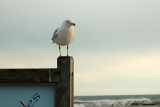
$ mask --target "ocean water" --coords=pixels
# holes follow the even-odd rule
[[[160,95],[116,95],[112,96],[75,96],[74,101],[74,107],[109,107],[114,106],[112,107],[117,106],[115,107],[119,106],[123,107],[128,106],[147,106],[156,105],[160,105]]]

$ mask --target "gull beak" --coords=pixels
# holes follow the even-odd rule
[[[71,23],[71,25],[75,26],[75,23]]]

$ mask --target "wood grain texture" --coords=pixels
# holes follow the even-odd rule
[[[58,68],[58,72],[61,72],[61,82],[57,84],[56,94],[57,98],[60,98],[58,99],[57,99],[56,103],[57,107],[73,107],[73,97],[74,99],[73,84],[74,84],[73,81],[73,74],[74,70],[73,65],[74,67],[74,61],[73,57],[61,57],[59,58],[58,58],[57,62],[58,66],[57,64]],[[59,97],[60,96],[62,97]]]
[[[57,68],[32,68],[8,69],[0,69],[0,85],[39,85],[54,85],[55,89],[56,89],[55,94],[55,107],[73,107],[74,89],[74,61],[73,57],[59,57],[57,60]]]
[[[43,83],[52,82],[56,82],[60,81],[60,73],[57,72],[57,69],[49,69],[45,68],[47,69],[43,68],[45,69],[0,69],[0,83]]]

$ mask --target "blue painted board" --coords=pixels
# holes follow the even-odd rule
[[[0,107],[54,107],[54,101],[55,91],[53,86],[0,86]]]

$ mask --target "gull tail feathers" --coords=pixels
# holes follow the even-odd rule
[[[52,42],[52,44],[56,43],[54,42],[54,38],[51,38]]]

